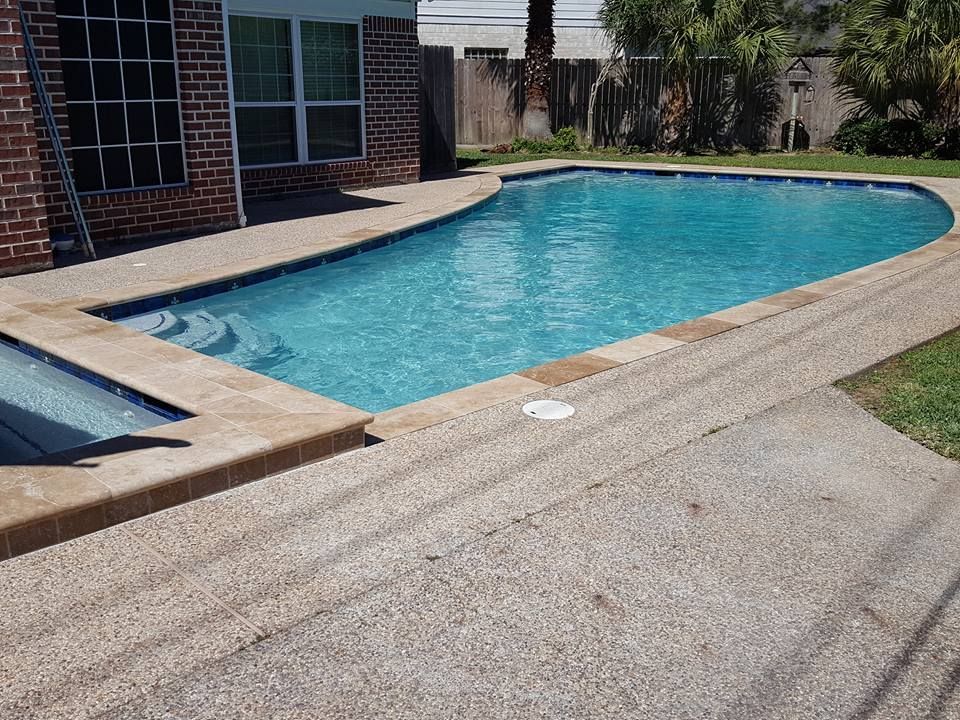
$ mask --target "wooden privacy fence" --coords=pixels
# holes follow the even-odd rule
[[[586,138],[591,90],[602,70],[605,61],[594,59],[557,59],[552,64],[551,122],[554,129],[572,125],[585,140],[596,146],[649,146],[657,135],[660,107],[667,86],[660,59],[636,58],[625,63],[622,72],[614,73],[599,86],[595,102],[593,138]],[[779,145],[782,124],[789,120],[792,89],[784,77],[747,93],[738,91],[722,60],[708,60],[701,63],[692,80],[693,115],[691,132],[698,143],[708,145]],[[523,60],[462,60],[455,60],[453,77],[448,79],[454,88],[453,106],[457,144],[490,145],[510,142],[520,132],[524,93]],[[833,88],[829,58],[803,58],[812,75],[801,91],[799,107],[813,146],[824,145],[835,132],[845,112],[844,104]],[[430,83],[444,82],[435,76],[446,71],[437,66],[421,67],[421,73]]]
[[[455,101],[453,80],[454,72],[454,55],[452,47],[434,46],[420,46],[420,102],[419,107],[421,174],[441,173],[456,170],[456,138],[454,109]]]

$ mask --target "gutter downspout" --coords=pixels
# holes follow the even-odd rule
[[[236,123],[236,115],[234,101],[234,90],[232,76],[232,62],[230,46],[230,38],[228,0],[222,0],[222,17],[228,96],[228,106],[229,110],[234,176],[235,190],[239,227],[245,227],[247,223],[243,202]]]

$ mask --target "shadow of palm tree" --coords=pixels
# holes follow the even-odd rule
[[[525,90],[524,75],[524,61],[520,59],[485,59],[481,60],[464,60],[466,73],[475,73],[477,77],[492,87],[500,89],[501,98],[498,104],[502,113],[512,120],[516,129],[511,135],[518,135],[525,104],[524,97]]]

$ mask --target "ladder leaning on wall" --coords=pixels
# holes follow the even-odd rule
[[[45,125],[49,133],[61,178],[85,255],[94,260],[96,255],[77,192],[73,176],[69,166],[54,115],[50,98],[46,90],[33,43],[28,28],[22,5],[19,9],[21,28],[24,39],[26,57]]]

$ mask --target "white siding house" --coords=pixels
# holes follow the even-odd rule
[[[419,0],[417,4],[420,43],[424,44],[454,46],[455,57],[523,57],[527,7],[527,0]],[[558,0],[555,7],[556,58],[592,58],[607,57],[611,52],[597,17],[602,0],[589,0],[585,2],[573,2]]]

